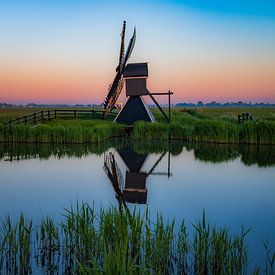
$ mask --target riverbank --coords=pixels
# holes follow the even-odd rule
[[[263,242],[263,253],[266,253],[266,266],[261,267],[248,260],[247,253],[246,236],[250,232],[242,227],[238,235],[231,235],[226,227],[217,227],[207,222],[204,211],[201,220],[192,223],[191,231],[183,221],[179,224],[175,221],[166,222],[160,214],[152,220],[148,212],[143,216],[136,211],[130,211],[127,207],[120,209],[112,207],[106,210],[102,209],[97,213],[92,206],[84,203],[64,212],[64,221],[60,224],[55,223],[53,218],[48,217],[43,219],[37,224],[21,215],[19,219],[15,221],[8,217],[1,220],[0,235],[0,271],[6,273],[29,273],[41,271],[63,273],[98,274],[215,274],[246,274],[248,268],[258,274],[262,272],[270,275],[275,269],[274,262],[275,254],[268,246],[264,248],[267,244]]]
[[[239,124],[236,114],[249,111],[237,108],[231,109],[222,108],[218,109],[193,109],[177,108],[172,109],[171,124],[166,123],[161,115],[155,109],[153,112],[158,122],[152,123],[139,122],[134,125],[131,136],[132,139],[141,140],[167,140],[169,137],[174,140],[179,140],[191,142],[225,143],[246,144],[262,144],[275,145],[275,108],[250,109],[249,112],[256,118],[256,122],[252,121],[245,121]],[[62,120],[58,119],[32,126],[28,125],[17,125],[10,127],[4,127],[3,123],[0,126],[0,142],[56,143],[97,143],[118,137],[124,137],[125,133],[123,125],[113,124],[111,120],[90,119],[82,120],[78,119],[70,120]],[[20,113],[17,109],[13,112]],[[10,117],[13,111],[9,111]],[[8,117],[5,113],[4,117]]]

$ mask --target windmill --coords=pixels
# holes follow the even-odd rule
[[[124,50],[124,43],[126,26],[126,22],[124,20],[121,36],[121,44],[119,58],[119,63],[116,69],[116,75],[103,104],[105,110],[104,115],[117,107],[116,103],[121,92],[125,82],[126,82],[126,95],[128,98],[126,103],[115,118],[114,122],[124,123],[132,126],[137,121],[155,122],[155,118],[143,100],[142,96],[150,96],[150,97],[161,112],[167,121],[170,121],[170,97],[173,93],[172,92],[162,93],[152,93],[147,88],[148,68],[148,64],[144,62],[142,63],[134,63],[126,64],[133,50],[136,39],[136,31],[135,27],[125,55]],[[153,95],[168,95],[169,116],[165,113]]]

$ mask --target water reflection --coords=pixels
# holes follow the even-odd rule
[[[264,167],[273,166],[275,163],[275,146],[261,145],[253,145],[231,144],[202,144],[199,143],[195,144],[186,144],[185,146],[187,150],[193,150],[196,159],[201,160],[206,162],[219,163],[228,161],[232,161],[240,156],[242,162],[246,165],[251,165],[255,164],[260,167]]]
[[[120,144],[115,141],[111,143],[104,143],[92,145],[77,144],[69,145],[71,144],[58,145],[46,143],[44,144],[20,143],[16,143],[12,144],[8,143],[0,143],[0,159],[4,159],[5,161],[9,161],[25,159],[31,159],[35,158],[44,159],[49,159],[52,155],[59,159],[66,156],[69,157],[81,157],[86,156],[90,154],[100,155],[113,146],[119,146]]]
[[[110,181],[116,194],[116,198],[119,204],[119,208],[126,207],[126,202],[131,203],[146,204],[147,200],[147,193],[146,182],[147,178],[151,175],[156,175],[163,176],[161,175],[171,176],[170,169],[170,151],[164,151],[148,171],[141,170],[148,156],[148,153],[139,153],[135,151],[130,147],[126,147],[115,150],[115,151],[127,168],[125,172],[125,177],[122,176],[121,170],[115,158],[115,154],[111,152],[106,153],[104,157],[104,170]],[[161,162],[166,154],[168,155],[168,163],[167,172],[154,172],[159,163]]]
[[[275,221],[274,217],[275,201],[274,197],[275,191],[274,180],[275,172],[273,168],[260,168],[274,166],[275,162],[275,146],[253,146],[235,145],[167,143],[163,142],[143,143],[138,142],[127,144],[117,140],[111,143],[82,145],[18,144],[0,144],[0,200],[1,218],[8,214],[18,219],[21,211],[28,217],[39,219],[44,216],[54,217],[61,223],[62,217],[58,214],[63,212],[63,207],[68,208],[77,200],[94,203],[98,210],[118,203],[122,207],[131,211],[136,208],[144,213],[147,207],[154,218],[157,213],[162,213],[167,219],[174,218],[180,222],[183,217],[189,224],[201,217],[202,210],[205,209],[210,221],[218,225],[226,225],[233,234],[239,233],[240,224],[253,228],[249,238],[249,244],[261,260],[262,240],[269,236],[270,241],[274,244]],[[169,162],[171,156],[171,177]]]
[[[125,145],[121,140],[116,140],[108,143],[94,144],[55,145],[51,144],[12,144],[0,143],[0,159],[7,161],[36,158],[43,159],[47,159],[53,155],[57,158],[70,157],[82,157],[91,154],[101,155],[111,148],[116,148],[118,151],[123,152],[123,148],[131,148],[134,153],[142,155],[147,154],[168,152],[174,156],[180,154],[184,147],[189,151],[193,151],[196,159],[205,162],[218,163],[232,161],[239,157],[242,162],[246,165],[257,165],[261,167],[275,166],[275,146],[261,145],[222,144],[190,143],[174,142],[170,143],[164,142],[153,142],[147,143],[135,142]]]

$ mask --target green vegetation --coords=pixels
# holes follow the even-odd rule
[[[250,114],[257,119],[264,120],[275,120],[275,109],[273,108],[262,108],[258,107],[256,108],[201,108],[191,109],[195,111],[196,113],[202,115],[200,116],[207,117],[213,119],[221,119],[231,121],[236,121],[238,114],[244,113],[248,113]],[[190,109],[182,108],[177,108],[178,112],[184,110],[186,111],[191,110]]]
[[[0,122],[4,122],[11,119],[22,116],[27,115],[31,113],[40,111],[42,109],[34,108],[0,108]]]
[[[168,124],[158,110],[152,109],[158,123],[151,123],[139,122],[134,125],[134,129],[131,137],[136,140],[167,140],[170,132],[171,139],[192,142],[225,143],[260,144],[264,144],[275,145],[275,112],[274,108],[253,108],[249,109],[229,108],[204,108],[200,109],[172,108],[171,125]],[[113,124],[110,118],[108,120],[96,119],[69,119],[65,120],[56,119],[33,126],[25,125],[20,125],[9,127],[0,126],[0,141],[5,142],[58,143],[98,143],[116,137],[124,137],[123,125]],[[6,120],[14,116],[26,114],[26,110],[33,111],[28,109],[6,109],[4,113],[1,108],[0,117],[0,121]],[[247,121],[238,125],[237,119],[237,115],[243,112],[250,112],[258,121]]]
[[[133,134],[134,139],[141,140],[139,139],[148,140],[167,139],[170,131],[171,138],[175,140],[182,140],[190,142],[226,143],[258,144],[264,144],[275,145],[275,122],[271,121],[247,122],[240,125],[221,120],[195,120],[191,123],[181,123],[173,121],[170,126],[167,123],[159,122],[151,124],[143,122],[136,123]]]
[[[262,111],[261,120],[260,118],[255,122],[247,121],[238,125],[237,118],[237,110],[239,114],[244,111],[238,109],[230,110],[222,108],[218,110],[202,109],[173,109],[171,119],[171,125],[165,123],[161,117],[156,113],[155,115],[159,122],[151,124],[143,122],[136,123],[133,134],[134,139],[140,140],[167,139],[170,130],[171,138],[175,140],[182,140],[190,142],[226,143],[259,144],[266,144],[275,145],[275,117],[274,119],[275,110],[271,109],[265,110],[266,109],[258,110],[254,113],[260,114]],[[236,115],[234,120],[232,114]],[[212,113],[217,114],[215,117]]]
[[[36,126],[22,125],[16,125],[12,127],[8,127],[0,126],[0,140],[7,142],[18,142],[41,143],[68,143],[72,144],[77,143],[98,143],[121,135],[123,127],[122,125],[117,125],[103,121],[92,120],[90,123],[84,123],[76,121],[68,121],[66,125],[62,120],[60,124],[56,121],[52,123],[48,123],[42,124]]]
[[[87,204],[77,205],[76,209],[66,210],[62,224],[56,224],[52,218],[44,218],[39,225],[35,225],[31,220],[26,220],[22,214],[18,222],[13,222],[9,216],[2,220],[0,231],[0,267],[1,273],[12,274],[26,274],[43,270],[43,272],[55,273],[108,274],[246,274],[248,265],[247,250],[245,239],[249,231],[242,228],[239,235],[232,236],[226,228],[218,228],[207,223],[204,212],[201,220],[193,224],[191,232],[188,232],[186,224],[182,222],[179,229],[175,229],[176,221],[165,222],[162,216],[158,215],[155,221],[151,220],[148,212],[143,216],[134,210],[131,214],[128,209],[122,210],[113,207],[96,213],[93,207]],[[275,255],[265,242],[265,249],[267,253],[267,263],[264,268],[255,266],[255,274],[263,273],[268,274],[273,274],[275,270]]]

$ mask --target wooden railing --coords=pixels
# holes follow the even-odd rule
[[[95,118],[102,119],[107,117],[114,118],[118,114],[115,112],[111,112],[105,113],[105,111],[103,110],[96,110],[92,109],[88,110],[82,109],[54,109],[50,110],[43,110],[27,115],[15,118],[8,121],[4,122],[5,127],[10,127],[14,125],[22,124],[25,125],[29,124],[34,125],[40,122],[51,121],[49,120],[61,118],[62,119],[72,119]]]

